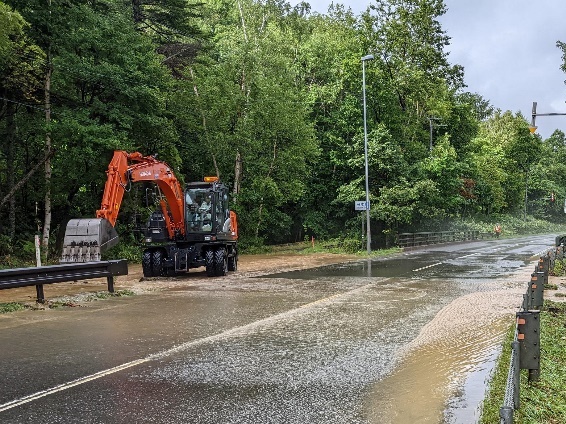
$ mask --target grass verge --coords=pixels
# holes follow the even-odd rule
[[[321,241],[317,240],[286,244],[269,246],[262,246],[256,249],[250,249],[246,250],[245,254],[302,254],[325,253],[368,256],[364,246],[362,246],[359,240],[349,239],[333,239]],[[388,254],[401,252],[402,248],[395,247],[387,249],[372,250],[371,257],[383,256]]]
[[[80,306],[81,303],[91,302],[116,297],[132,296],[135,294],[132,290],[119,290],[112,293],[105,291],[79,294],[72,296],[65,296],[61,298],[52,300],[47,300],[39,309],[54,309],[64,307],[75,307]],[[20,311],[26,309],[38,309],[33,307],[20,302],[10,302],[8,303],[0,303],[0,314]]]
[[[514,423],[527,424],[539,424],[546,423],[551,424],[566,423],[566,359],[566,303],[559,303],[546,300],[540,315],[541,335],[541,341],[540,380],[533,382],[528,382],[528,370],[521,370],[520,395],[520,409],[514,412]],[[483,404],[483,410],[480,424],[487,424],[500,423],[499,410],[503,403],[509,363],[511,351],[510,346],[515,330],[514,323],[508,333],[499,360],[492,377],[488,393]]]
[[[7,303],[0,303],[0,314],[14,312],[26,309],[26,307],[24,304],[17,302],[11,302]]]

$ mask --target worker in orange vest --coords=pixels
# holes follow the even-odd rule
[[[494,231],[497,238],[499,238],[500,235],[502,230],[501,231],[501,227],[500,224],[496,224],[494,228]]]

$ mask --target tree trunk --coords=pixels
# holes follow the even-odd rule
[[[241,183],[242,167],[242,159],[239,150],[237,150],[236,155],[235,161],[234,176],[234,182],[233,193],[234,199],[236,202],[237,198],[238,193],[239,195]]]
[[[211,155],[217,178],[220,178],[220,172],[217,163],[216,159],[215,154],[208,139],[208,135],[206,119],[203,109],[200,105],[200,98],[198,88],[195,82],[194,73],[192,67],[190,67],[189,70],[191,77],[193,80],[193,89],[199,105],[200,112],[202,121],[203,130],[205,137],[205,141]]]
[[[241,2],[238,0],[238,4],[239,12],[241,20],[244,38],[245,41],[247,44],[248,40],[245,21],[242,7]]]
[[[14,150],[16,131],[15,116],[17,107],[15,103],[6,102],[6,138],[5,140],[7,149],[6,150],[7,174],[7,185],[9,192],[12,192],[15,183],[14,172],[15,174],[14,159]],[[15,235],[15,224],[16,220],[15,213],[16,204],[14,195],[10,197],[8,220],[8,235],[12,241]]]
[[[12,192],[15,183],[14,172],[15,174],[14,157],[14,147],[16,140],[16,122],[15,118],[17,107],[15,103],[4,101],[4,107],[6,122],[5,145],[5,149],[4,153],[6,158],[6,184],[8,188],[8,192]],[[16,205],[15,196],[10,196],[10,206],[8,214],[7,236],[12,240],[16,234]]]
[[[262,222],[262,218],[264,202],[264,197],[262,196],[259,207],[257,224],[256,227],[255,233],[256,239],[259,235],[259,230]],[[273,147],[273,153],[272,160],[270,166],[270,167],[266,176],[266,179],[270,178],[271,174],[274,169],[276,157],[276,148],[278,143],[274,142]]]
[[[133,20],[136,25],[140,24],[143,21],[142,6],[141,0],[132,0],[132,14]]]
[[[45,185],[44,212],[44,219],[42,241],[42,253],[44,261],[47,257],[51,223],[51,182],[52,170],[51,157],[50,153],[52,149],[51,136],[50,132],[46,132],[45,142],[46,160],[44,165]],[[47,69],[45,77],[45,84],[44,88],[45,100],[45,117],[46,125],[49,126],[51,119],[51,111],[50,92],[52,68],[51,54],[50,47],[47,48]]]

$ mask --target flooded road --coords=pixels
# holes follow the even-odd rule
[[[404,423],[473,423],[492,364],[497,356],[502,334],[511,324],[538,254],[553,246],[554,236],[532,237],[438,246],[381,259],[252,277],[236,273],[227,278],[206,279],[197,274],[175,281],[167,291],[95,303],[81,308],[15,313],[0,318],[0,422],[81,423]]]

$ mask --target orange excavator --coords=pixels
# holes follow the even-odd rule
[[[96,218],[71,219],[67,224],[60,263],[99,261],[103,252],[119,242],[115,226],[124,194],[132,182],[149,181],[156,183],[160,194],[159,209],[153,212],[142,231],[145,246],[142,255],[143,276],[151,277],[172,275],[205,265],[207,276],[220,276],[237,269],[238,255],[237,244],[238,234],[236,214],[228,208],[228,188],[215,177],[205,177],[204,181],[187,183],[184,190],[170,167],[153,156],[144,156],[138,152],[115,151],[107,171],[107,178],[100,209],[96,211]]]

